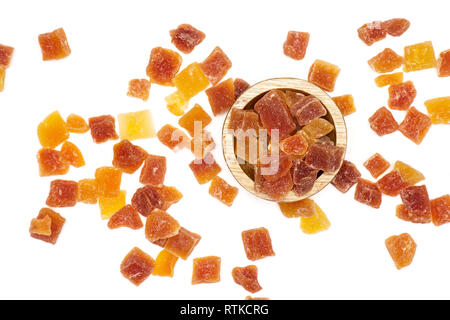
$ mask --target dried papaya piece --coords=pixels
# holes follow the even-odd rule
[[[385,74],[381,75],[375,78],[375,82],[378,87],[381,87],[394,85],[401,84],[403,81],[404,75],[403,77],[403,72],[395,72],[397,73]]]
[[[289,57],[296,60],[302,60],[305,56],[309,41],[310,35],[308,32],[289,31],[287,35],[287,38],[283,46],[284,54]]]
[[[54,148],[56,147],[69,138],[69,132],[66,123],[57,110],[49,115],[39,124],[37,129],[39,141],[43,147]]]
[[[376,153],[364,162],[364,167],[369,171],[372,176],[372,177],[377,178],[383,173],[390,167],[390,163],[383,157],[378,153]]]
[[[232,272],[232,276],[236,284],[240,285],[246,290],[252,293],[255,293],[263,289],[258,282],[258,268],[254,265],[250,265],[245,267],[237,267],[233,268]]]
[[[404,71],[406,72],[417,71],[436,67],[437,63],[433,46],[431,41],[424,42],[404,47],[404,54],[405,60]]]
[[[176,116],[180,116],[184,114],[185,111],[188,107],[188,101],[181,92],[177,90],[171,94],[166,97],[165,98],[167,108],[172,114]]]
[[[155,186],[162,186],[163,184],[166,172],[166,158],[162,156],[152,155],[148,154],[146,158],[140,176],[139,181],[143,184]]]
[[[179,230],[178,234],[172,237],[168,238],[163,248],[168,251],[174,255],[184,260],[188,258],[201,239],[200,235],[193,233],[182,227]]]
[[[57,241],[64,225],[65,219],[61,215],[54,211],[50,209],[46,208],[42,208],[39,213],[36,219],[41,220],[39,230],[33,229],[30,228],[30,235],[34,238],[48,243],[55,244]],[[51,219],[51,224],[50,229],[51,231],[50,235],[40,234],[43,233],[48,233],[45,220],[43,219],[49,220],[45,218],[47,217]]]
[[[279,202],[278,204],[280,209],[284,216],[288,218],[309,217],[313,216],[316,212],[315,202],[310,199],[304,199],[299,201],[289,202]]]
[[[104,198],[111,198],[119,196],[120,192],[120,188],[122,175],[122,171],[120,169],[112,167],[99,167],[95,173],[95,177],[97,185],[98,195]]]
[[[192,284],[211,283],[216,283],[220,281],[221,258],[214,256],[209,256],[207,257],[197,258],[193,260],[193,267]]]
[[[189,166],[199,184],[204,184],[212,180],[216,176],[221,172],[221,168],[216,162],[212,154],[208,153],[203,159],[197,159],[191,162]]]
[[[392,236],[386,239],[385,242],[386,247],[397,268],[399,270],[411,264],[413,260],[416,250],[417,246],[415,242],[411,236],[407,233],[404,233],[397,236]]]
[[[450,223],[450,195],[446,194],[438,198],[436,198],[430,201],[432,218],[432,221],[435,226],[439,226],[448,223]]]
[[[308,81],[309,81],[318,86],[322,89],[326,91],[331,92],[334,90],[337,78],[340,72],[340,68],[333,64],[326,62],[322,60],[316,60],[310,68],[308,76]]]
[[[173,81],[175,85],[178,90],[179,95],[187,101],[196,95],[203,90],[209,85],[209,81],[207,76],[203,69],[198,63],[194,62],[181,71],[177,74]]]
[[[152,274],[155,264],[155,260],[150,256],[138,248],[136,247],[131,250],[123,260],[120,267],[121,272],[123,276],[135,285],[138,286],[144,281]]]
[[[141,166],[147,156],[147,152],[140,147],[133,144],[127,140],[122,140],[122,141],[114,145],[113,150],[114,155],[112,163],[114,167],[121,169],[123,172],[131,174],[137,171]]]
[[[173,277],[175,265],[178,260],[178,257],[163,249],[158,255],[155,262],[155,266],[152,274],[155,276],[162,276]]]
[[[348,94],[346,95],[339,96],[331,98],[333,99],[333,100],[336,104],[341,112],[343,116],[346,116],[356,112],[356,108],[354,103],[354,99],[352,95]]]
[[[78,186],[77,182],[73,181],[65,180],[55,180],[51,182],[49,194],[46,201],[47,206],[52,207],[71,207],[75,206],[77,202],[78,190]]]
[[[95,143],[103,143],[109,140],[115,140],[119,138],[116,132],[115,125],[115,118],[110,115],[102,115],[104,116],[93,117],[88,119],[89,127],[90,127],[91,135]]]
[[[96,204],[98,201],[98,194],[97,181],[94,179],[83,179],[78,182],[78,193],[77,200],[78,202],[82,202],[88,204]]]
[[[145,217],[149,216],[151,212],[155,209],[160,209],[164,208],[164,204],[163,199],[158,189],[149,185],[144,186],[144,187],[137,189],[132,198],[131,203],[134,208],[142,215]]]
[[[337,189],[343,193],[346,193],[353,185],[357,183],[358,180],[361,176],[361,174],[355,165],[351,161],[344,160],[341,167],[336,175],[331,182]]]
[[[408,183],[409,186],[414,185],[421,181],[425,179],[424,175],[420,172],[407,164],[401,161],[396,161],[394,164],[394,170],[398,170],[404,181]]]
[[[206,90],[206,93],[214,116],[227,112],[231,107],[235,101],[234,84],[231,78],[224,81]]]
[[[195,132],[196,123],[200,132],[210,123],[211,123],[212,119],[204,110],[200,105],[196,104],[192,108],[179,119],[178,124],[183,128],[193,137]]]
[[[127,94],[128,96],[138,98],[144,101],[147,101],[149,97],[151,82],[146,79],[133,79],[129,81],[128,91]]]
[[[112,215],[108,222],[108,228],[112,229],[116,229],[122,227],[127,227],[131,229],[136,230],[142,228],[143,226],[141,219],[137,211],[130,205],[127,205],[122,208]]]
[[[409,184],[403,180],[402,176],[398,170],[393,170],[385,175],[380,179],[377,181],[377,185],[380,191],[387,195],[392,196],[397,196],[400,192],[403,189],[409,186]]]
[[[45,217],[40,219],[36,218],[32,219],[31,221],[29,230],[30,234],[34,234],[42,236],[50,236],[52,232],[51,229],[51,225],[52,221],[50,217],[49,216],[45,216]]]
[[[39,166],[39,173],[41,177],[48,176],[58,175],[62,175],[66,174],[69,170],[69,166],[63,159],[60,151],[48,148],[43,148],[38,151],[37,158]]]
[[[66,122],[68,131],[72,133],[85,133],[89,131],[89,127],[87,123],[81,116],[75,114],[71,114],[67,117]]]
[[[355,190],[354,199],[359,202],[365,204],[374,208],[379,208],[381,204],[382,200],[382,194],[377,185],[365,179],[359,178]]]
[[[177,49],[186,54],[188,54],[192,52],[196,46],[200,44],[205,38],[205,34],[201,31],[189,24],[181,24],[175,29],[170,31],[171,40]]]
[[[395,119],[392,114],[386,107],[382,107],[377,110],[368,120],[371,128],[378,136],[381,136],[395,132],[399,127],[399,125]]]
[[[182,199],[183,195],[182,194],[177,188],[170,186],[164,186],[163,184],[163,186],[155,188],[161,199],[162,203],[161,209],[163,210],[167,210],[170,206],[178,202]]]
[[[190,140],[186,134],[181,130],[169,124],[165,124],[157,133],[157,136],[159,141],[166,146],[175,152],[176,152],[186,147],[190,146]]]
[[[14,48],[12,47],[0,44],[0,68],[6,69],[7,68],[8,68],[11,62],[14,51]]]
[[[242,232],[242,238],[246,255],[249,260],[253,261],[262,259],[266,257],[272,256],[276,255],[275,254],[272,247],[272,242],[270,237],[269,232],[265,227],[248,230]]]
[[[440,53],[440,54],[437,61],[437,68],[438,76],[441,77],[446,77],[450,76],[450,49]]]
[[[79,168],[85,165],[85,161],[83,156],[81,152],[78,147],[74,144],[68,141],[65,141],[62,146],[61,149],[61,157],[64,162],[77,168]]]
[[[211,183],[209,190],[209,194],[223,203],[228,206],[231,207],[238,193],[238,188],[234,187],[230,185],[224,180],[217,176],[215,177],[214,177]]]
[[[220,47],[215,47],[211,53],[200,65],[201,68],[205,75],[206,75],[213,86],[220,82],[220,81],[226,74],[231,67],[232,66],[232,62]]]
[[[124,190],[120,190],[119,194],[117,196],[111,197],[104,197],[100,196],[98,201],[101,215],[102,220],[106,220],[110,218],[118,211],[124,207],[126,203],[126,191]]]
[[[171,216],[166,212],[162,210],[158,209],[154,209],[147,218],[145,226],[145,233],[146,237],[150,242],[154,242],[163,239],[167,239],[176,235],[179,233],[180,227],[178,221]]]
[[[389,90],[389,96],[388,105],[391,109],[400,110],[406,110],[410,107],[414,100],[417,94],[417,92],[412,81],[408,81],[400,84],[391,85],[388,90]]]
[[[247,90],[250,86],[246,81],[240,78],[235,78],[234,83],[235,100],[237,100],[237,98],[241,96],[241,94]]]
[[[433,124],[450,124],[450,96],[448,97],[443,97],[432,99],[425,101],[425,105],[430,116],[431,120]]]
[[[374,43],[383,39],[386,37],[386,31],[383,27],[381,21],[376,21],[369,23],[365,24],[358,29],[358,35],[361,40],[367,45],[370,46]]]
[[[152,48],[148,65],[146,71],[152,82],[160,85],[169,86],[173,86],[173,80],[178,72],[181,66],[182,62],[182,57],[176,52],[172,50],[160,47]]]
[[[56,60],[64,58],[70,55],[71,52],[66,35],[62,27],[48,33],[40,34],[38,38],[42,53],[42,57],[44,61],[49,60]]]
[[[406,137],[415,143],[420,144],[424,138],[432,124],[431,119],[426,115],[420,112],[416,108],[412,107],[408,109],[408,110],[404,119],[399,126],[399,131]]]
[[[393,19],[387,20],[382,22],[382,28],[390,35],[396,37],[400,36],[405,32],[407,31],[410,25],[410,23],[407,19],[401,18],[395,18]]]
[[[326,215],[320,207],[316,204],[315,207],[316,213],[310,217],[301,217],[300,220],[300,226],[302,231],[307,234],[314,234],[325,231],[331,226],[331,224]]]
[[[142,110],[140,111],[120,114],[118,115],[119,129],[120,138],[130,140],[145,139],[155,137],[156,134],[155,129],[153,118],[150,110]]]

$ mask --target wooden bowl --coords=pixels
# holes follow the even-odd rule
[[[328,135],[335,143],[336,146],[343,147],[345,152],[347,141],[347,135],[345,122],[341,112],[330,96],[317,86],[307,81],[294,78],[274,78],[259,82],[246,90],[235,102],[226,116],[223,128],[222,137],[223,153],[228,167],[238,183],[248,191],[258,197],[266,200],[275,201],[265,193],[257,192],[254,187],[254,174],[252,166],[247,164],[239,164],[235,151],[234,144],[234,138],[232,134],[228,132],[231,110],[234,109],[253,109],[253,105],[267,92],[274,89],[289,90],[317,97],[328,111],[327,115],[324,117],[334,125],[335,130]],[[317,193],[330,183],[339,170],[339,169],[334,172],[324,172],[319,176],[310,192],[300,197],[291,190],[280,202],[291,202],[296,201],[310,197]]]

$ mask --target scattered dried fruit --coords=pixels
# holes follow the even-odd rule
[[[48,148],[43,148],[38,151],[37,158],[39,166],[39,173],[40,177],[58,175],[62,175],[66,174],[69,170],[69,165],[63,161],[60,151],[55,150]]]
[[[160,193],[157,188],[156,188],[149,185],[144,186],[144,187],[137,189],[135,193],[132,198],[131,203],[134,208],[142,215],[145,217],[149,216],[151,212],[155,209],[161,209],[164,207],[164,203]]]
[[[154,186],[162,186],[164,181],[166,170],[166,158],[162,156],[152,155],[147,155],[140,176],[139,181],[143,184]]]
[[[131,250],[123,260],[120,267],[121,272],[123,276],[135,285],[138,286],[144,281],[152,274],[155,264],[155,262],[153,258],[138,248],[136,247]]]
[[[126,139],[130,141],[140,139],[145,139],[155,137],[156,134],[152,115],[150,110],[144,110],[140,111],[120,114],[118,115],[119,129],[120,138],[123,140]]]
[[[49,33],[40,34],[38,38],[42,53],[42,57],[44,61],[49,60],[55,60],[64,58],[70,55],[71,51],[67,39],[66,35],[62,27],[55,30]]]
[[[313,216],[309,217],[301,217],[300,224],[300,226],[302,230],[305,234],[314,234],[325,231],[331,226],[331,224],[326,215],[320,207],[316,204],[315,207],[316,212]]]
[[[287,35],[287,38],[283,46],[284,54],[289,57],[296,60],[302,60],[305,56],[309,41],[310,35],[308,32],[289,31]]]
[[[288,218],[309,217],[313,216],[316,212],[315,203],[312,199],[304,199],[299,201],[289,202],[278,202],[279,207],[284,216]]]
[[[231,67],[232,63],[228,56],[224,53],[220,47],[215,47],[211,53],[200,65],[200,66],[204,73],[206,75],[213,86],[220,82],[220,81],[226,74]]]
[[[381,204],[382,198],[382,194],[377,185],[365,179],[359,178],[356,186],[354,198],[358,201],[374,208],[379,208]]]
[[[71,207],[75,206],[77,202],[78,186],[77,182],[73,181],[63,180],[55,180],[51,182],[49,194],[46,201],[47,206],[52,207]]]
[[[231,78],[224,81],[206,90],[206,93],[214,116],[227,112],[231,107],[235,101],[234,84]]]
[[[175,152],[177,152],[182,149],[186,147],[190,146],[190,140],[186,134],[181,130],[169,124],[166,124],[157,132],[157,136],[160,142]]]
[[[0,68],[6,69],[7,68],[8,68],[11,62],[14,51],[14,49],[15,48],[0,44]]]
[[[316,60],[311,67],[309,71],[308,77],[308,81],[312,82],[318,86],[322,89],[326,91],[332,92],[334,90],[336,81],[338,76],[340,72],[340,68],[337,66],[322,60]]]
[[[390,167],[390,163],[378,153],[376,153],[368,159],[364,163],[365,168],[369,171],[372,176],[372,177],[377,178],[382,174]]]
[[[412,104],[417,94],[414,84],[410,81],[406,81],[408,82],[389,86],[389,96],[388,105],[391,109],[400,110],[407,110]]]
[[[349,94],[345,95],[339,96],[331,98],[333,99],[333,100],[336,104],[341,112],[343,116],[347,116],[357,111],[356,110],[353,96]]]
[[[196,46],[200,44],[205,38],[205,34],[201,31],[188,24],[181,24],[175,29],[170,31],[171,41],[177,49],[186,54],[188,54],[192,52]]]
[[[145,233],[146,237],[150,242],[154,242],[163,239],[167,239],[176,235],[179,233],[180,227],[178,221],[171,216],[166,212],[159,209],[154,209],[147,218],[145,226]]]
[[[340,169],[336,175],[331,182],[336,188],[343,193],[345,193],[355,184],[356,184],[358,180],[361,176],[361,174],[355,165],[349,161],[344,160]]]
[[[115,118],[110,115],[102,115],[104,116],[93,117],[88,119],[90,129],[91,131],[91,135],[95,143],[101,143],[105,142],[109,140],[115,140],[119,138],[116,132],[115,127]]]
[[[40,142],[43,147],[54,148],[56,147],[69,138],[69,132],[66,124],[64,120],[61,116],[57,110],[47,116],[38,126],[37,130],[38,136]]]
[[[262,259],[266,257],[272,256],[276,255],[275,254],[272,247],[272,242],[269,233],[267,229],[263,227],[259,228],[244,231],[242,233],[242,238],[246,255],[249,260],[254,261]]]
[[[440,53],[440,54],[437,61],[437,68],[438,76],[441,77],[446,77],[450,76],[450,49]]]
[[[66,123],[68,131],[72,133],[85,133],[89,131],[89,127],[85,120],[82,117],[75,114],[70,114],[67,118]]]
[[[126,205],[112,215],[108,222],[108,228],[112,229],[116,229],[122,227],[127,227],[131,229],[136,230],[142,228],[143,226],[142,222],[137,211],[130,205]]]
[[[155,276],[162,276],[173,277],[174,273],[174,269],[177,261],[178,261],[178,257],[163,249],[158,255],[156,259],[155,266],[152,274]]]
[[[242,93],[246,91],[250,86],[245,80],[239,78],[235,78],[234,83],[235,100],[237,100],[239,96],[240,97]]]
[[[425,101],[425,105],[429,114],[430,114],[431,120],[433,124],[450,124],[450,97],[443,97],[439,98],[432,99]]]
[[[220,281],[220,277],[221,259],[220,257],[212,256],[207,256],[209,257],[195,258],[193,261],[193,267],[192,284],[211,283],[216,283]]]
[[[172,50],[158,47],[152,49],[148,65],[146,71],[152,82],[155,83],[166,86],[173,86],[173,80],[178,72],[182,63],[182,57],[176,52]]]
[[[396,161],[394,164],[394,170],[398,170],[403,180],[408,183],[409,186],[414,185],[421,181],[425,179],[424,175],[420,172],[407,164],[401,161]]]
[[[400,192],[402,189],[407,188],[409,184],[403,180],[402,176],[398,170],[393,170],[385,175],[379,180],[377,181],[377,185],[380,191],[385,194],[391,196],[397,196]]]
[[[104,197],[100,196],[99,199],[99,206],[101,214],[101,218],[104,220],[108,219],[118,211],[124,207],[126,203],[126,191],[122,190],[121,189],[119,193],[117,196],[113,197]]]
[[[417,71],[432,68],[436,68],[437,64],[433,47],[431,41],[427,41],[425,42],[405,47],[404,50],[405,63],[404,70],[406,72]]]
[[[77,168],[79,168],[85,165],[85,161],[83,156],[81,152],[77,146],[72,143],[68,141],[65,141],[62,146],[60,154],[61,154],[62,161]]]
[[[133,79],[129,81],[129,86],[127,95],[131,97],[135,97],[144,100],[142,101],[147,101],[149,97],[149,94],[151,85],[150,81],[149,81],[145,79]]]
[[[416,250],[417,246],[412,237],[408,233],[404,233],[397,236],[392,236],[386,239],[385,244],[388,251],[396,266],[399,270],[411,264],[413,260]]]
[[[435,199],[434,199],[430,201],[432,218],[432,221],[434,225],[439,226],[450,222],[450,195],[448,194],[447,194]]]
[[[368,61],[369,66],[377,73],[386,73],[391,72],[401,67],[404,62],[404,58],[399,55],[389,48],[386,48],[380,53],[375,56]]]
[[[410,25],[410,23],[407,19],[401,18],[395,18],[382,22],[382,28],[390,35],[396,37],[400,36],[405,32],[407,31]]]
[[[404,119],[399,126],[399,131],[406,137],[415,143],[420,144],[431,126],[431,119],[426,115],[420,112],[416,108],[412,107],[408,109],[408,110]]]
[[[398,130],[399,126],[392,114],[386,107],[382,107],[377,110],[369,119],[369,123],[372,130],[379,136],[381,136],[392,133]]]
[[[375,77],[375,82],[378,87],[381,87],[400,84],[403,82],[403,72],[396,72],[398,73],[387,74],[381,75],[376,78]]]
[[[221,172],[221,168],[216,162],[212,154],[208,153],[203,159],[197,159],[191,162],[189,166],[193,173],[199,184],[204,184],[212,180],[216,176]]]
[[[209,194],[220,201],[226,205],[230,207],[232,206],[233,202],[236,197],[238,193],[238,188],[234,187],[230,185],[224,180],[217,176],[215,177],[214,177],[211,183],[209,190]]]
[[[197,63],[192,63],[184,69],[178,73],[174,79],[174,83],[179,92],[184,99],[188,100],[196,95],[203,90],[209,85],[209,81],[207,76],[202,70],[201,66]]]
[[[115,145],[114,144],[113,150],[114,154],[112,163],[114,167],[120,168],[123,172],[131,174],[137,171],[141,166],[147,156],[147,152],[140,147],[133,144],[127,140],[123,140]]]
[[[83,179],[78,182],[78,195],[77,200],[78,202],[82,202],[88,204],[96,204],[98,200],[98,194],[97,181],[94,179]]]
[[[179,119],[178,124],[187,131],[193,138],[194,136],[196,123],[200,133],[210,122],[211,124],[212,118],[204,110],[199,104],[195,104],[193,108],[191,109]]]
[[[178,234],[168,239],[163,248],[168,251],[174,255],[184,260],[188,258],[198,243],[201,239],[200,235],[193,233],[182,227],[181,227]]]
[[[232,272],[232,276],[236,284],[240,285],[246,290],[252,293],[255,293],[263,289],[258,282],[258,268],[254,265],[250,265],[245,267],[237,267],[233,268]]]
[[[95,173],[95,177],[97,185],[98,195],[104,198],[111,198],[119,196],[120,192],[120,188],[122,175],[122,170],[112,167],[99,167]]]
[[[343,160],[345,151],[344,148],[332,145],[321,144],[319,143],[313,143],[309,148],[306,154],[305,160],[306,164],[317,170],[322,170],[326,172],[333,172],[339,169]]]
[[[383,39],[386,37],[386,31],[383,27],[381,21],[376,21],[369,23],[365,24],[361,27],[358,30],[358,35],[361,40],[369,46],[370,46],[374,43]]]
[[[48,216],[51,220],[51,235],[39,234],[43,232],[42,228],[38,228],[41,230],[30,230],[30,235],[34,238],[48,243],[55,244],[57,241],[64,225],[65,219],[61,215],[54,211],[50,209],[46,208],[42,208],[39,213],[36,219],[43,220]],[[37,231],[38,233],[31,232],[33,231]],[[44,231],[46,228],[44,224]],[[41,222],[45,223],[44,221]]]

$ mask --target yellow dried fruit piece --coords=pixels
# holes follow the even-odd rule
[[[326,215],[318,205],[316,203],[315,208],[317,213],[310,217],[302,217],[301,219],[300,226],[303,232],[307,234],[313,234],[321,232],[327,230],[330,226],[331,224]]]
[[[39,141],[43,147],[54,148],[69,138],[69,132],[66,123],[57,110],[49,115],[39,124],[37,129]]]
[[[4,88],[4,84],[6,71],[3,67],[0,67],[0,92],[3,91]]]
[[[394,73],[381,75],[375,78],[375,82],[378,87],[381,87],[399,84],[403,83],[404,76],[402,72],[398,72]]]
[[[173,277],[174,273],[174,268],[178,259],[178,257],[163,249],[158,255],[155,262],[155,267],[154,267],[152,275],[157,276],[162,276]]]
[[[446,97],[443,97],[432,99],[425,101],[425,105],[430,116],[433,124],[450,124],[450,96]]]
[[[316,206],[314,201],[310,199],[303,199],[303,200],[291,202],[279,202],[278,204],[281,211],[285,217],[290,218],[306,217],[310,217],[316,214]]]
[[[121,140],[133,140],[151,138],[156,136],[156,132],[155,129],[152,115],[150,110],[144,110],[140,111],[120,114],[118,115],[119,129],[119,133]]]
[[[167,109],[173,114],[177,116],[179,116],[183,115],[185,111],[188,107],[188,101],[180,91],[176,91],[171,94],[165,98],[166,103],[167,105]]]
[[[310,137],[314,139],[317,139],[326,135],[332,131],[334,130],[334,126],[329,122],[326,120],[322,118],[316,118],[307,125],[302,128],[305,133]]]
[[[409,184],[410,185],[414,185],[421,181],[423,181],[425,178],[423,174],[417,170],[413,168],[407,164],[401,161],[396,161],[394,165],[394,169],[392,170],[398,170],[403,181]]]
[[[437,62],[431,40],[425,42],[416,44],[404,47],[405,66],[403,70],[406,72],[417,71],[425,69],[434,68],[437,66]]]
[[[99,205],[101,213],[101,217],[105,220],[108,219],[115,213],[121,209],[126,205],[126,191],[122,190],[121,190],[118,196],[116,197],[111,198],[99,197]]]
[[[207,77],[203,72],[199,64],[194,62],[178,73],[173,82],[178,90],[184,97],[187,101],[188,100],[193,97],[203,90],[209,85],[209,81]]]

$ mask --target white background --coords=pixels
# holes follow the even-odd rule
[[[232,208],[226,207],[208,195],[208,185],[199,186],[187,166],[193,156],[187,151],[175,154],[154,139],[135,142],[151,153],[166,156],[168,161],[166,184],[176,186],[185,197],[168,211],[185,227],[201,235],[202,239],[188,261],[178,261],[174,278],[151,277],[138,288],[122,277],[119,271],[120,262],[132,247],[138,246],[155,258],[160,250],[145,239],[143,230],[109,230],[101,219],[98,207],[81,204],[57,210],[68,220],[55,247],[29,237],[29,221],[44,207],[51,178],[39,178],[36,154],[40,146],[36,134],[36,126],[50,111],[59,110],[64,117],[73,112],[86,117],[151,109],[157,129],[166,123],[177,124],[177,118],[168,112],[162,99],[174,89],[153,85],[147,103],[126,96],[128,80],[144,77],[150,51],[155,46],[172,47],[168,31],[183,23],[190,23],[206,33],[206,40],[189,55],[184,55],[183,67],[194,61],[202,61],[217,44],[228,54],[234,65],[227,77],[241,77],[251,83],[273,77],[287,76],[305,78],[310,65],[317,57],[342,67],[334,95],[353,93],[358,111],[346,119],[349,134],[347,158],[356,164],[365,178],[372,178],[361,164],[375,152],[379,152],[391,162],[402,160],[423,172],[430,197],[434,198],[449,192],[449,127],[444,125],[433,126],[421,145],[417,146],[398,132],[381,138],[369,129],[367,118],[387,102],[387,88],[377,88],[374,83],[375,74],[365,62],[387,46],[402,54],[405,45],[431,40],[437,53],[450,48],[447,1],[140,1],[17,1],[1,0],[0,43],[16,48],[11,67],[7,71],[5,90],[0,95],[1,123],[0,298],[32,298],[243,299],[248,293],[232,281],[231,272],[232,267],[253,264],[245,257],[240,234],[244,230],[264,226],[270,231],[276,256],[257,261],[262,291],[255,295],[276,299],[355,298],[450,298],[450,226],[416,225],[395,218],[395,207],[401,199],[384,196],[381,209],[375,210],[353,200],[354,188],[344,195],[329,186],[313,198],[328,215],[332,225],[328,231],[317,235],[306,235],[301,232],[298,219],[284,219],[276,204],[254,198],[242,188]],[[88,164],[83,168],[73,169],[63,178],[76,180],[92,177],[96,167],[111,165],[113,141],[96,146],[89,134],[73,135],[69,139],[80,147]],[[411,28],[400,38],[389,37],[369,48],[358,39],[356,31],[363,23],[405,16],[411,21]],[[435,69],[405,74],[407,80],[414,80],[418,93],[414,105],[424,113],[424,99],[450,95],[450,78],[438,78]],[[418,249],[412,265],[400,271],[396,269],[384,245],[386,237],[408,231],[418,243]],[[42,62],[37,35],[59,27],[65,29],[73,54],[61,61]],[[222,257],[222,281],[216,284],[191,286],[192,258],[215,254]],[[295,61],[283,55],[282,46],[288,30],[310,31],[311,39],[304,61]],[[237,185],[224,163],[220,142],[221,127],[224,117],[220,115],[209,127],[218,145],[214,153],[223,170],[220,176],[233,185]],[[128,201],[139,184],[137,173],[122,178]],[[198,103],[211,112],[205,94],[201,93],[190,102]],[[404,112],[397,111],[393,114],[399,122],[403,119]]]

